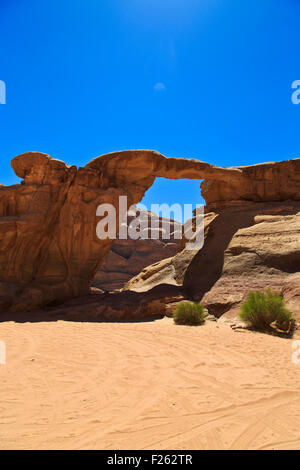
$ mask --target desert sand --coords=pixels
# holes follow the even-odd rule
[[[0,323],[0,339],[6,342],[7,364],[0,366],[1,383],[0,394],[0,449],[295,449],[300,448],[300,367],[291,362],[293,340],[242,330],[232,330],[229,325],[209,321],[202,327],[176,326],[170,318],[151,322],[135,323],[81,323],[62,321],[18,322],[12,321]]]

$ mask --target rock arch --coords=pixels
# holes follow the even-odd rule
[[[245,167],[222,168],[194,159],[168,158],[157,152],[149,150],[132,150],[112,153],[98,157],[81,168],[70,166],[45,154],[36,152],[25,153],[14,158],[11,163],[13,170],[22,180],[21,184],[0,188],[0,225],[1,235],[0,264],[0,308],[12,311],[27,310],[43,306],[54,301],[60,301],[88,294],[92,279],[112,244],[111,240],[99,241],[95,234],[96,216],[96,206],[107,201],[117,207],[119,195],[127,195],[129,205],[139,202],[156,177],[202,179],[202,194],[209,206],[231,200],[274,201],[300,198],[300,159]]]

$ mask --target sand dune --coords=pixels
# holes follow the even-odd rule
[[[59,321],[55,322],[20,323],[10,322],[0,323],[0,339],[7,343],[7,365],[0,365],[1,386],[0,391],[0,449],[275,449],[300,449],[300,367],[291,363],[292,340],[244,331],[233,331],[228,325],[208,322],[202,327],[175,326],[170,318],[153,322],[145,323],[79,323]]]

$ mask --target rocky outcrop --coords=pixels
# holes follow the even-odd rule
[[[157,216],[157,224],[159,227],[159,239],[151,239],[150,228],[145,233],[141,233],[142,238],[135,240],[129,239],[123,240],[117,239],[112,246],[110,251],[105,258],[93,281],[92,286],[105,291],[119,290],[134,276],[141,272],[145,267],[164,259],[174,256],[178,250],[180,239],[175,237],[179,234],[181,238],[182,230],[182,224],[173,220],[167,220]],[[150,220],[155,214],[145,211],[140,211],[139,216],[147,219],[147,226],[150,227]],[[165,233],[164,226],[164,221],[168,222],[170,229],[170,234]],[[132,222],[133,217],[128,215],[128,225]]]
[[[295,275],[300,274],[300,204],[290,202],[289,204],[263,203],[254,204],[236,203],[227,204],[219,211],[218,215],[210,225],[207,235],[206,243],[202,250],[193,258],[185,274],[184,283],[185,291],[195,298],[201,298],[211,313],[218,317],[238,305],[244,300],[250,290],[259,290],[268,287],[284,292],[283,288],[288,286]],[[213,258],[213,263],[209,262]]]
[[[61,306],[47,309],[51,316],[56,316],[63,319],[77,321],[103,321],[108,322],[112,321],[145,320],[151,320],[164,317],[167,313],[168,309],[170,303],[182,301],[184,297],[182,290],[173,286],[169,286],[162,284],[146,292],[141,293],[130,291],[117,291],[109,293],[91,293],[90,295],[74,299],[65,303]]]
[[[196,160],[168,158],[154,151],[136,150],[114,153],[98,157],[82,168],[67,165],[42,153],[26,153],[14,158],[11,163],[15,173],[23,180],[21,184],[8,187],[0,186],[0,225],[1,237],[0,260],[0,308],[10,311],[28,310],[88,294],[93,279],[111,248],[112,240],[99,240],[96,235],[96,210],[99,204],[108,203],[115,205],[118,218],[120,214],[118,208],[119,196],[127,196],[129,205],[139,202],[156,177],[204,179],[201,192],[208,203],[215,203],[216,208],[224,201],[238,200],[259,202],[272,201],[300,200],[300,160],[235,168],[221,168]],[[195,256],[185,273],[184,288],[193,295],[206,293],[213,287],[212,280],[216,283],[222,272],[222,262],[221,248],[226,251],[237,230],[252,226],[254,212],[244,215],[235,211],[228,216],[215,209],[217,216],[209,224],[208,234],[220,227],[225,229],[220,242],[211,242],[218,252],[214,253],[210,245]],[[207,262],[209,253],[217,258],[209,268],[208,280],[202,280],[196,290],[193,280],[201,260]]]
[[[129,281],[126,288],[141,292],[145,291],[161,284],[168,284],[182,288],[186,297],[202,301],[211,314],[219,318],[225,314],[224,318],[230,318],[236,315],[242,302],[250,290],[259,290],[269,287],[281,292],[285,297],[287,304],[300,320],[300,202],[290,201],[284,204],[275,202],[261,203],[236,201],[228,203],[219,204],[217,208],[208,207],[205,216],[205,240],[203,248],[198,252],[188,251],[184,249],[173,257],[145,268],[140,274]]]

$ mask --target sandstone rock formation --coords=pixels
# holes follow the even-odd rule
[[[258,290],[270,287],[282,293],[300,322],[300,201],[289,201],[284,204],[275,202],[263,203],[235,201],[220,204],[215,208],[208,206],[205,216],[205,244],[199,252],[188,251],[184,249],[173,257],[145,268],[142,272],[127,283],[127,288],[139,292],[144,292],[162,283],[181,287],[187,297],[202,301],[212,315],[220,317],[226,314],[223,319],[236,316],[240,306],[250,290]]]
[[[99,240],[96,235],[96,207],[102,203],[112,203],[116,208],[118,217],[118,200],[120,195],[127,195],[129,205],[139,202],[156,177],[204,179],[202,193],[207,202],[218,206],[225,201],[255,201],[253,208],[245,215],[243,210],[229,209],[229,213],[216,208],[216,216],[210,221],[205,249],[195,256],[185,272],[183,286],[188,294],[202,296],[213,288],[212,280],[216,283],[223,270],[224,253],[237,232],[253,225],[259,202],[280,201],[292,208],[286,217],[295,217],[299,206],[284,201],[300,201],[300,159],[238,168],[219,168],[197,160],[167,158],[155,151],[135,150],[114,153],[98,157],[82,168],[67,165],[42,153],[26,153],[12,159],[12,166],[16,174],[24,180],[20,184],[8,187],[0,187],[1,236],[0,263],[0,308],[9,311],[30,310],[76,297],[88,295],[94,277],[112,246],[112,240]],[[195,281],[195,277],[203,267],[200,262],[206,263],[210,259],[208,280]],[[249,261],[246,269],[256,263],[261,254],[249,254],[246,250]],[[281,270],[281,265],[276,264],[272,255],[268,269]],[[220,228],[225,230],[220,242],[212,241],[218,237],[216,231]],[[300,270],[293,265],[288,274],[295,274]],[[266,212],[264,223],[268,227],[272,227]],[[233,261],[238,260],[237,248],[232,257]],[[215,235],[209,243],[210,236],[215,230]],[[241,235],[240,239],[244,240],[246,235]],[[288,268],[284,265],[281,272]],[[287,261],[290,255],[284,255]]]
[[[109,291],[118,290],[124,287],[125,283],[134,276],[141,272],[143,268],[161,260],[175,255],[178,250],[180,239],[175,237],[173,233],[177,232],[181,238],[182,230],[182,223],[171,220],[165,220],[170,226],[170,234],[165,233],[163,226],[164,219],[161,217],[157,217],[157,222],[160,228],[158,239],[151,239],[150,228],[145,233],[141,233],[142,238],[135,240],[130,239],[122,240],[117,239],[112,246],[110,251],[105,258],[93,281],[92,286],[105,291]],[[140,211],[139,218],[142,213],[147,221],[148,228],[150,226],[150,218],[155,214],[145,211]],[[128,225],[133,220],[133,216],[128,216]]]

